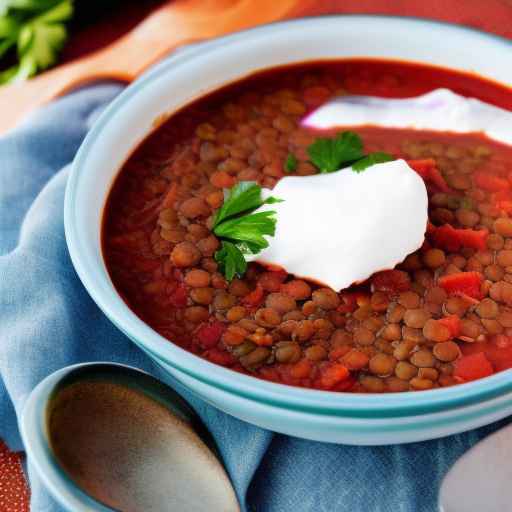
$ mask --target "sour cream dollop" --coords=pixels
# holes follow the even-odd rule
[[[253,257],[252,260],[279,266],[295,276],[312,280],[328,286],[338,291],[366,279],[377,271],[392,268],[421,246],[423,242],[428,218],[427,213],[428,198],[424,182],[402,159],[371,166],[361,173],[353,172],[350,167],[337,172],[307,176],[288,176],[281,179],[272,191],[264,191],[284,201],[279,203],[262,206],[258,211],[275,210],[277,214],[277,224],[275,236],[268,239],[270,246]]]
[[[460,133],[483,132],[490,138],[506,144],[512,144],[512,112],[473,98],[468,98],[457,94],[447,89],[437,89],[427,94],[411,98],[401,99],[390,99],[367,96],[341,96],[320,106],[302,121],[303,125],[311,128],[326,129],[342,126],[370,125],[394,128],[407,128]]]

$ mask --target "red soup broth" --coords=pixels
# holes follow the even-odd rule
[[[512,91],[475,76],[427,66],[375,60],[350,60],[306,63],[259,72],[197,100],[170,116],[136,149],[123,166],[111,190],[104,213],[103,254],[114,285],[131,309],[144,321],[172,343],[223,367],[275,382],[323,390],[359,392],[394,392],[440,388],[481,378],[512,367],[512,148],[492,141],[481,134],[462,134],[369,127],[352,128],[362,137],[366,151],[385,151],[404,159],[425,179],[429,197],[429,225],[424,246],[395,268],[371,276],[366,283],[338,293],[287,274],[285,270],[267,269],[253,262],[244,276],[229,283],[219,271],[214,256],[220,243],[211,231],[213,215],[223,202],[223,190],[241,181],[255,181],[271,189],[284,174],[284,164],[290,152],[297,157],[296,175],[305,176],[317,172],[308,159],[307,148],[318,134],[299,125],[302,117],[328,99],[341,94],[363,94],[390,97],[409,97],[442,87],[512,109]]]

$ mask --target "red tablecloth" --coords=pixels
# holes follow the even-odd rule
[[[318,0],[316,7],[305,10],[300,14],[309,15],[335,13],[374,13],[423,17],[458,23],[474,27],[506,37],[512,38],[512,0]],[[23,475],[21,463],[22,455],[9,452],[6,446],[0,441],[0,512],[25,512],[29,510],[29,492]],[[83,53],[83,40],[89,38],[97,38],[102,42],[109,40],[109,36],[97,31],[93,27],[83,32],[75,42],[77,52],[71,47],[66,51],[68,59]],[[87,46],[90,50],[98,46],[89,42]],[[128,11],[127,16],[134,16],[133,11]],[[131,26],[127,21],[126,26]]]

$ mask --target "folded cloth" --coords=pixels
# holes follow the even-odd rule
[[[304,511],[431,512],[437,510],[437,492],[442,477],[453,462],[474,443],[504,423],[436,441],[389,447],[355,447],[311,442],[272,433],[242,422],[215,409],[188,393],[179,383],[171,381],[104,316],[90,298],[74,272],[66,247],[63,226],[63,197],[70,163],[81,141],[98,113],[120,90],[119,86],[102,84],[78,91],[44,109],[21,128],[0,139],[0,435],[14,451],[22,449],[17,422],[27,396],[37,383],[49,374],[67,365],[88,361],[114,361],[139,367],[170,383],[191,403],[213,434],[244,510],[268,512]],[[36,512],[61,510],[41,484],[28,461],[31,490],[31,509]]]

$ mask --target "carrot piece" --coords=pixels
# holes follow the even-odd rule
[[[394,269],[378,272],[372,276],[371,281],[372,289],[376,291],[390,292],[395,293],[406,291],[410,289],[410,277],[406,272]]]
[[[448,328],[452,336],[455,337],[459,336],[460,332],[460,318],[456,315],[449,315],[449,316],[439,319],[438,322]]]
[[[484,277],[478,272],[470,271],[472,272],[461,272],[449,275],[443,276],[439,278],[438,283],[447,293],[452,295],[465,294],[473,298],[481,298],[481,293],[480,288]]]
[[[510,189],[510,185],[507,179],[498,177],[498,176],[487,173],[481,172],[475,172],[473,176],[473,180],[476,186],[487,191],[494,192],[502,191]]]
[[[492,375],[494,371],[493,367],[483,352],[479,352],[471,355],[463,356],[454,363],[454,371],[453,375],[465,381],[470,381]]]

